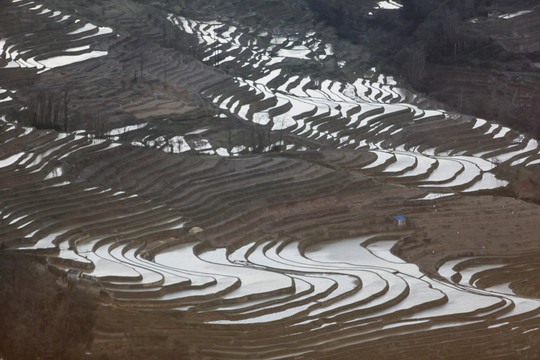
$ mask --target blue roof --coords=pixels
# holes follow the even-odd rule
[[[395,219],[398,220],[403,220],[406,218],[403,216],[396,216]]]

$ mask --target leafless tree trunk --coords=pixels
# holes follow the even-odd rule
[[[254,124],[252,121],[251,126],[251,139],[252,151],[255,151],[255,141],[254,128]]]
[[[138,51],[139,58],[140,76],[141,80],[143,78],[143,74],[145,59],[145,55],[149,42],[147,38],[145,38],[144,34],[139,34],[137,42],[137,49],[135,55],[136,55]]]
[[[284,115],[280,117],[280,125],[279,142],[279,146],[282,147],[283,145],[283,137],[284,127],[285,115]]]
[[[229,123],[228,128],[228,152],[230,153],[232,149],[231,131],[231,126]]]
[[[164,76],[164,89],[167,89],[167,73],[168,63],[166,59],[163,61],[165,61]]]
[[[271,127],[271,122],[268,123],[268,129],[267,127],[268,133],[267,132],[268,140],[268,144],[270,148],[271,145],[271,131],[272,125]]]
[[[143,76],[144,59],[144,50],[141,50],[140,57],[140,77],[142,80]]]
[[[68,95],[69,89],[70,88],[66,87],[64,89],[64,103],[63,101],[64,107],[64,131],[67,132],[68,130],[68,106],[69,100]]]

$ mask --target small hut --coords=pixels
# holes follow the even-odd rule
[[[83,272],[81,270],[73,269],[69,269],[67,272],[67,279],[69,283],[77,282],[81,280],[83,276]]]
[[[396,216],[395,218],[398,226],[405,226],[406,224],[406,218],[403,216]]]

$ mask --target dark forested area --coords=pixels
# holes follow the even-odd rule
[[[376,9],[376,1],[320,0],[306,0],[322,21],[336,28],[338,35],[364,47],[371,53],[370,66],[375,66],[382,71],[400,76],[418,91],[426,93],[457,111],[488,118],[540,137],[540,125],[533,115],[540,110],[540,89],[537,84],[540,73],[536,65],[540,59],[540,53],[532,41],[519,39],[535,39],[540,25],[538,11],[534,8],[538,3],[530,0],[401,0],[402,8],[398,10]],[[525,9],[526,16],[504,16],[504,14],[518,14]]]

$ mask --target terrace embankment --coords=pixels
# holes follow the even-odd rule
[[[510,357],[517,351],[520,356],[535,356],[537,349],[526,345],[538,341],[534,287],[526,287],[519,275],[527,256],[520,253],[464,253],[451,241],[457,228],[470,239],[478,234],[490,247],[503,249],[502,234],[478,233],[477,224],[497,223],[493,231],[520,225],[529,229],[521,235],[534,237],[531,224],[537,213],[533,205],[512,199],[450,195],[448,200],[428,196],[427,190],[386,183],[383,175],[362,175],[362,168],[378,161],[375,153],[363,150],[286,153],[225,158],[192,154],[167,154],[161,151],[103,142],[3,124],[2,162],[0,172],[2,199],[1,233],[5,249],[38,255],[44,268],[61,275],[68,268],[82,270],[84,279],[76,288],[95,290],[99,297],[92,342],[85,348],[91,358],[140,359],[151,356],[196,359],[282,358],[345,359],[362,352],[362,358],[400,359],[406,356],[429,360],[443,352],[446,358],[464,358],[471,354],[471,340],[476,358],[489,359],[495,354]],[[409,264],[391,256],[388,249],[401,239],[404,259],[411,254]],[[474,286],[476,291],[507,284],[509,290],[480,294],[466,289]],[[504,276],[494,276],[493,260],[498,257],[505,266]],[[405,228],[395,224],[394,215],[404,215],[409,222]],[[522,223],[514,223],[511,213],[521,214]],[[415,249],[413,239],[418,239],[422,246]],[[443,255],[429,262],[432,253]],[[412,263],[416,261],[425,272],[426,276]],[[524,240],[522,250],[533,244]],[[445,266],[456,259],[459,266]]]
[[[199,94],[204,87],[217,84],[224,79],[223,74],[201,63],[194,58],[194,50],[177,51],[189,47],[189,41],[166,24],[165,15],[153,8],[143,4],[112,2],[103,8],[98,17],[93,4],[79,3],[76,10],[60,2],[48,2],[56,11],[49,9],[43,4],[13,2],[2,6],[0,15],[3,23],[8,24],[13,17],[20,19],[17,27],[5,26],[2,33],[2,83],[4,88],[13,90],[13,101],[9,106],[14,108],[8,113],[21,121],[35,125],[50,119],[42,119],[45,115],[36,111],[38,103],[44,98],[57,115],[53,117],[54,125],[65,130],[87,130],[101,136],[109,129],[136,123],[144,119],[181,116],[194,110],[204,108],[205,104]]]

